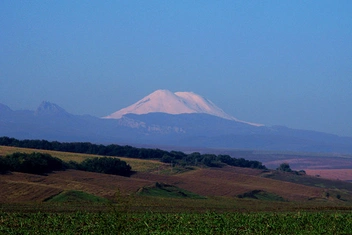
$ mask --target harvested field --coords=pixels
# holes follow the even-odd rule
[[[4,146],[0,146],[0,156],[3,156],[17,152],[28,153],[38,152],[42,153],[46,153],[58,158],[59,158],[64,161],[68,161],[73,160],[71,161],[81,162],[85,159],[89,157],[98,157],[98,155],[81,154],[77,153],[72,153],[56,151],[46,150],[37,149],[23,148]]]
[[[0,195],[0,203],[27,202],[41,202],[45,199],[49,197],[57,194],[63,191],[62,189],[56,187],[52,187],[38,184],[33,182],[27,182],[22,179],[17,181],[15,180],[7,181],[1,178],[0,183],[1,190]]]
[[[340,180],[352,182],[352,169],[308,169],[304,171],[306,171],[307,175],[316,176],[324,178],[336,180]]]
[[[161,182],[175,186],[203,196],[220,196],[233,197],[255,189],[270,192],[289,200],[299,201],[314,198],[322,198],[325,189],[315,187],[311,187],[298,184],[271,179],[258,176],[261,171],[249,169],[241,169],[234,167],[228,167],[224,169],[209,168],[199,169],[176,175],[166,175],[144,172],[138,172],[130,177],[126,177],[73,170],[52,173],[47,176],[34,175],[14,172],[14,173],[0,176],[0,186],[3,190],[0,193],[0,202],[19,202],[41,201],[62,191],[67,190],[77,190],[84,191],[91,194],[107,198],[113,198],[118,194],[124,195],[133,194],[143,187],[152,185],[156,182]]]
[[[228,166],[221,168],[195,168],[182,173],[177,168],[158,161],[126,158],[119,158],[130,164],[136,173],[130,177],[126,177],[73,170],[62,171],[52,173],[47,176],[34,175],[15,172],[7,175],[0,175],[0,202],[25,202],[42,201],[49,197],[59,193],[65,190],[76,190],[83,191],[98,196],[108,198],[113,198],[117,195],[126,195],[133,194],[143,187],[154,185],[157,182],[173,185],[191,192],[204,196],[227,197],[232,198],[245,193],[255,190],[260,190],[277,195],[287,200],[294,201],[306,201],[312,199],[327,199],[325,195],[328,189],[315,184],[315,178],[310,176],[309,180],[313,183],[308,185],[291,180],[283,180],[280,178],[269,178],[263,176],[272,172],[255,169],[234,167]],[[0,155],[5,155],[16,152],[32,153],[33,151],[47,153],[66,161],[72,160],[80,162],[88,157],[94,157],[94,155],[50,151],[0,146]],[[306,180],[305,176],[299,180]],[[318,173],[323,176],[322,172]],[[350,173],[352,177],[352,169]]]
[[[44,176],[21,173],[16,172],[9,174],[0,176],[0,202],[25,202],[42,201],[49,197],[57,194],[65,190],[78,190],[87,192],[99,196],[109,198],[113,198],[117,193],[122,194],[130,194],[135,192],[142,187],[154,183],[147,180],[139,179],[133,179],[126,177],[102,174],[72,170],[66,170],[68,171],[57,172]]]
[[[289,163],[291,169],[295,170],[320,169],[352,169],[352,162],[350,157],[338,157],[333,156],[329,157],[289,157],[283,158],[279,160],[275,159],[276,160],[267,160],[262,163],[271,169],[276,169],[280,164],[284,162]]]
[[[224,169],[218,168],[219,169],[214,168],[200,169],[173,176],[158,175],[146,173],[138,173],[131,177],[172,184],[203,196],[223,196],[234,197],[254,189],[267,191],[278,195],[289,200],[307,200],[313,198],[321,198],[323,194],[324,190],[317,187],[311,187],[298,184],[265,178],[258,176],[262,171],[260,171],[249,169],[248,170],[251,174],[244,174],[247,170],[243,170],[236,167],[228,167]]]

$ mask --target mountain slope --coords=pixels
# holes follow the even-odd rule
[[[160,112],[160,113],[175,114],[200,113],[208,114],[226,119],[245,123],[256,126],[261,126],[263,125],[241,121],[230,115],[226,113],[209,100],[203,97],[192,92],[179,92],[173,93],[167,90],[158,90],[140,100],[132,105],[115,112],[103,118],[112,119],[119,119],[123,116],[127,114],[144,114]]]
[[[65,110],[56,104],[45,101],[43,101],[38,107],[35,112],[35,115],[42,115],[59,116],[70,116],[70,114]]]
[[[11,112],[12,111],[9,107],[5,105],[0,103],[0,113]]]
[[[115,141],[122,140],[116,137],[116,132],[121,131],[127,132],[124,127],[121,127],[112,120],[105,120],[87,115],[74,115],[69,113],[59,106],[49,102],[42,102],[35,111],[26,110],[16,111],[0,112],[0,136],[7,136],[22,139],[41,139],[67,141],[89,141],[96,142]]]
[[[178,96],[170,92],[161,91],[166,97],[175,96],[174,102],[183,101],[188,104],[180,107],[186,107],[193,113],[171,114],[163,112],[153,112],[145,114],[125,114],[119,119],[110,118],[106,119],[84,115],[72,115],[57,105],[46,102],[42,103],[35,111],[24,110],[20,111],[13,111],[5,105],[0,106],[0,136],[6,136],[21,139],[40,139],[75,142],[113,143],[133,145],[154,146],[161,147],[165,146],[205,148],[226,148],[293,151],[352,153],[352,138],[348,137],[344,138],[334,135],[312,131],[298,130],[277,126],[257,126],[205,113],[197,113],[194,106],[199,103],[199,109],[207,107],[200,102],[196,102],[197,97],[191,93],[178,93]]]

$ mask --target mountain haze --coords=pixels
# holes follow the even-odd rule
[[[118,119],[122,118],[125,114],[141,114],[156,113],[179,114],[202,113],[211,115],[226,119],[235,121],[245,123],[256,126],[262,126],[261,124],[249,123],[250,122],[241,121],[234,117],[224,112],[221,108],[217,107],[214,103],[207,99],[199,95],[192,92],[177,92],[173,93],[168,90],[157,90],[140,100],[130,106],[117,111],[103,118],[112,119]]]
[[[59,106],[49,102],[42,102],[35,111],[25,110],[15,111],[5,105],[0,104],[0,136],[6,136],[21,139],[43,139],[52,141],[77,142],[110,143],[156,147],[161,148],[168,146],[176,149],[181,147],[202,148],[243,149],[319,152],[352,153],[352,138],[313,131],[293,129],[281,126],[266,126],[239,121],[235,118],[227,114],[208,100],[191,92],[179,92],[173,93],[166,90],[158,90],[136,103],[105,118],[94,117],[89,115],[72,115]]]
[[[46,101],[43,101],[38,107],[35,112],[35,115],[70,115],[68,112],[56,104],[51,103]]]

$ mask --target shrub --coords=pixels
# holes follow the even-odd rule
[[[7,170],[35,174],[42,174],[49,173],[56,170],[64,170],[65,168],[64,163],[59,159],[48,154],[38,153],[33,153],[29,154],[17,152],[11,155],[7,155],[5,158],[5,162],[7,166]]]
[[[292,172],[292,171],[288,163],[284,163],[280,164],[280,165],[277,169],[277,170],[287,172]]]
[[[302,170],[300,170],[296,173],[299,175],[306,175],[306,171]]]
[[[164,154],[162,158],[161,157],[160,161],[166,163],[170,163],[175,162],[175,158],[170,156],[171,155],[165,154]]]
[[[0,156],[0,174],[4,174],[8,172],[8,166],[4,158]]]
[[[72,169],[78,170],[82,170],[81,164],[78,163],[78,162],[70,160],[68,163],[66,163],[67,168]]]
[[[81,170],[101,173],[118,175],[127,176],[131,175],[131,167],[124,161],[119,160],[121,159],[115,158],[104,157],[100,158],[97,157],[93,158],[89,158],[85,160],[80,164],[79,168],[81,168]]]

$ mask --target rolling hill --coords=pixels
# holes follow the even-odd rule
[[[1,191],[0,198],[0,203],[16,203],[43,202],[54,196],[67,191],[81,191],[114,201],[119,196],[127,200],[132,197],[141,208],[145,203],[156,206],[167,207],[166,201],[153,197],[139,196],[138,192],[145,188],[149,188],[159,184],[172,186],[174,191],[180,190],[185,196],[177,202],[187,206],[187,192],[207,199],[198,199],[194,207],[213,208],[223,207],[231,211],[231,203],[243,202],[245,206],[256,205],[262,201],[262,206],[268,206],[267,199],[275,209],[277,206],[293,208],[299,203],[300,207],[310,207],[314,206],[323,207],[348,207],[352,201],[352,184],[341,181],[335,181],[304,175],[299,175],[268,170],[262,170],[227,166],[220,168],[191,168],[185,171],[176,171],[176,168],[169,164],[148,160],[121,158],[129,163],[137,172],[130,177],[126,177],[73,170],[59,171],[44,176],[14,172],[10,174],[1,175],[0,180]],[[43,151],[65,160],[74,159],[84,159],[91,156],[85,154],[79,154],[50,151]],[[0,146],[1,155],[17,151],[30,152],[34,150]],[[258,199],[246,198],[246,195],[255,195],[256,193],[270,195],[263,201]],[[188,204],[191,209],[193,206]],[[44,150],[35,150],[40,152]]]

